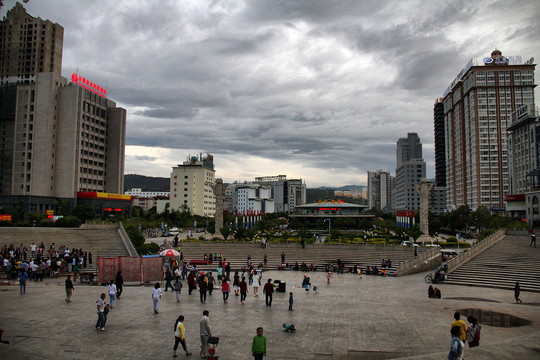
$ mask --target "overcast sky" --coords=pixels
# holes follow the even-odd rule
[[[366,184],[368,170],[385,169],[395,174],[397,139],[417,131],[421,140],[429,178],[434,177],[433,104],[471,58],[479,62],[497,47],[505,56],[540,57],[540,1],[420,1],[244,0],[219,1],[193,0],[31,0],[24,5],[29,14],[64,26],[63,75],[68,78],[78,68],[79,74],[107,88],[108,97],[128,110],[125,173],[168,177],[173,166],[200,152],[213,154],[217,177],[223,178],[225,182],[251,180],[256,176],[279,175],[305,179],[308,187]],[[1,15],[14,6],[15,1],[6,0]]]

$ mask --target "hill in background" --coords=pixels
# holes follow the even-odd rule
[[[140,175],[132,174],[124,175],[124,191],[130,190],[133,188],[140,188],[144,191],[170,191],[170,178],[158,177],[151,177]]]

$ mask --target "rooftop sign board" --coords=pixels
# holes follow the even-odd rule
[[[106,94],[106,89],[103,88],[85,78],[80,75],[73,73],[71,77],[72,81],[73,82],[84,88],[97,94],[105,98],[107,97]]]

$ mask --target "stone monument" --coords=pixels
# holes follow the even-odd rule
[[[433,242],[433,238],[429,237],[429,195],[430,191],[435,184],[428,182],[426,178],[422,178],[419,184],[416,185],[416,189],[420,196],[420,230],[423,234],[415,241],[424,243],[429,242],[429,243]]]
[[[214,235],[220,236],[220,231],[223,227],[223,180],[219,177],[216,181],[215,189],[216,205],[216,212],[214,220],[215,220],[215,231]]]

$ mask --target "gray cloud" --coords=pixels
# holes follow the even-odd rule
[[[284,174],[317,169],[317,178],[307,179],[312,184],[340,185],[357,174],[380,168],[395,171],[395,142],[409,132],[417,132],[424,144],[424,158],[429,165],[428,176],[433,176],[433,104],[470,58],[481,59],[497,46],[507,55],[522,55],[524,60],[533,56],[540,57],[540,46],[537,40],[539,3],[525,0],[503,1],[442,1],[398,0],[378,1],[269,0],[249,1],[241,0],[205,2],[102,0],[91,1],[49,0],[31,1],[24,5],[30,14],[64,25],[64,77],[77,69],[88,78],[107,87],[110,98],[128,109],[127,144],[132,145],[177,149],[186,153],[195,149],[222,157],[242,159],[250,157],[273,161]],[[138,171],[138,162],[162,164],[156,156],[127,156],[126,167],[131,171]],[[245,173],[268,175],[258,162],[243,165]],[[14,0],[4,1],[1,16],[14,5]],[[151,167],[145,166],[146,175],[153,175]],[[234,168],[219,171],[237,173]]]

